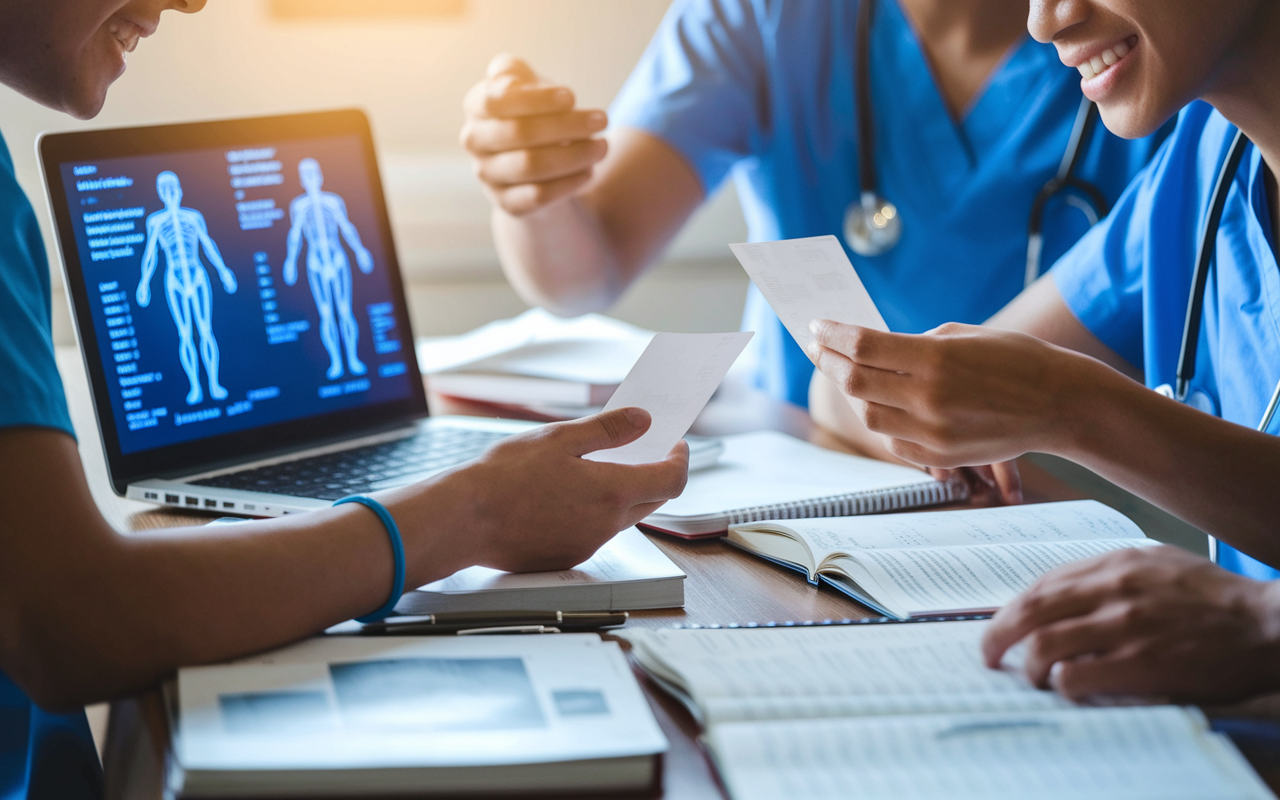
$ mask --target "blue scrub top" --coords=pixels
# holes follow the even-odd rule
[[[1198,245],[1216,180],[1237,129],[1206,103],[1196,101],[1179,115],[1177,128],[1147,169],[1130,187],[1108,219],[1087,234],[1052,270],[1053,278],[1069,308],[1092,333],[1124,358],[1144,370],[1149,387],[1174,383]],[[1219,417],[1252,428],[1257,427],[1280,377],[1280,273],[1265,186],[1265,167],[1258,150],[1251,147],[1232,182],[1217,236],[1215,264],[1208,281],[1192,391],[1203,392]],[[1264,580],[1280,578],[1280,572],[1220,543],[1219,563],[1235,572]],[[1280,432],[1280,416],[1267,432]]]
[[[880,0],[871,32],[872,95],[880,192],[900,210],[904,238],[891,252],[870,259],[848,254],[892,330],[920,333],[948,321],[981,323],[1023,289],[1028,224],[1033,197],[1059,167],[1081,99],[1078,72],[1062,66],[1053,47],[1024,38],[1006,58],[957,123],[948,112],[914,31],[895,0]],[[775,0],[677,0],[610,110],[614,124],[638,128],[660,137],[685,157],[709,194],[732,172],[752,241],[834,234],[842,238],[845,210],[858,196],[858,145],[854,85],[857,2],[782,2]],[[806,406],[812,366],[753,286],[748,298],[743,328],[757,331],[759,384],[775,396]],[[1126,142],[1097,127],[1074,173],[1098,185],[1112,203],[1153,154],[1159,139]],[[1044,265],[1048,266],[1089,228],[1085,216],[1060,199],[1046,209]]]
[[[0,138],[0,427],[39,426],[73,433],[52,344],[49,271],[44,246],[33,210],[17,183],[8,149]],[[0,671],[0,800],[47,798],[76,800],[101,796],[101,770],[84,713],[50,714],[38,708]],[[0,525],[0,536],[16,536],[25,533]],[[12,464],[0,465],[0,473],[17,467]]]

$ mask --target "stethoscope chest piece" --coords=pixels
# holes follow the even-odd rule
[[[860,202],[851,203],[846,211],[844,222],[844,234],[846,242],[855,253],[864,257],[874,257],[889,251],[900,241],[902,234],[902,222],[895,205],[874,192],[863,192]]]

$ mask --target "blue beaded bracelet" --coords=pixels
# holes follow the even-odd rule
[[[386,603],[374,612],[361,617],[357,617],[356,621],[363,623],[377,622],[389,616],[393,611],[404,590],[406,566],[403,542],[396,522],[386,508],[379,502],[369,497],[361,495],[354,495],[340,499],[333,504],[335,507],[346,503],[355,503],[365,506],[377,515],[385,528],[391,543],[394,559],[394,575],[392,591]]]

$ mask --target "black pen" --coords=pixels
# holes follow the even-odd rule
[[[390,617],[382,621],[364,624],[360,631],[362,635],[426,635],[500,633],[546,633],[593,630],[624,625],[628,618],[627,612],[513,611],[509,612],[444,612],[438,614]]]

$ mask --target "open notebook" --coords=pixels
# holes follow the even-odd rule
[[[1053,798],[1248,799],[1273,797],[1227,739],[1211,732],[1199,711],[1172,706],[1096,708],[1074,706],[1058,695],[1030,687],[1012,665],[1001,671],[984,667],[978,646],[987,621],[811,628],[735,630],[633,630],[622,632],[641,668],[688,706],[705,730],[704,738],[733,800],[764,800],[778,797],[907,799],[918,798]]]
[[[724,451],[716,465],[690,474],[685,491],[642,522],[642,526],[687,538],[722,535],[730,525],[760,521],[873,514],[967,499],[969,487],[962,481],[940,482],[916,469],[832,451],[775,431],[763,431],[722,437]]]
[[[882,614],[900,619],[993,612],[1053,567],[1118,548],[1154,545],[1131,520],[1113,509],[1091,500],[976,509],[859,518],[817,519],[737,525],[730,529],[726,541],[758,556],[803,573],[812,584],[825,583]]]

